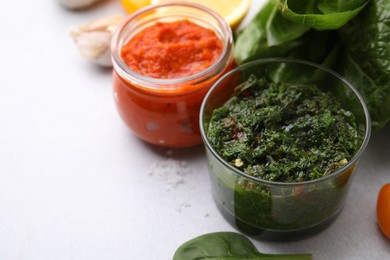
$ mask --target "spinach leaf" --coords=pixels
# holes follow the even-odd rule
[[[280,10],[284,17],[291,21],[308,26],[317,30],[331,30],[340,28],[360,12],[366,5],[370,1],[364,0],[353,0],[355,1],[335,0],[330,1],[322,0],[280,0]]]
[[[390,0],[377,0],[372,2],[359,15],[345,26],[338,31],[345,49],[344,57],[338,68],[339,72],[356,87],[363,97],[368,107],[372,121],[372,126],[374,130],[381,128],[390,121]]]
[[[340,41],[337,32],[333,31],[327,31],[321,32],[314,30],[310,30],[297,39],[275,46],[270,47],[265,44],[260,47],[255,47],[250,50],[246,48],[240,42],[249,38],[244,33],[238,36],[235,52],[235,58],[237,63],[241,64],[253,60],[274,57],[285,57],[302,59],[331,67],[335,62],[338,57],[340,49]],[[265,34],[265,31],[260,33]]]
[[[230,232],[218,232],[214,233],[211,233],[197,237],[185,243],[177,249],[172,260],[188,260],[217,259],[224,260],[222,259],[236,260],[243,259],[248,260],[275,259],[298,260],[312,259],[311,254],[293,254],[289,255],[271,254],[264,254],[259,252],[250,240],[241,234]]]
[[[287,57],[304,59],[321,64],[327,60],[327,66],[330,62],[327,56],[333,53],[339,41],[337,33],[331,31],[319,32],[304,25],[292,22],[283,17],[278,10],[278,0],[269,0],[238,36],[235,45],[235,59],[238,64],[257,59],[275,57]]]
[[[250,22],[248,24],[242,32],[237,36],[235,47],[235,59],[239,64],[251,60],[258,58],[264,58],[278,56],[285,56],[293,49],[298,46],[301,42],[292,40],[282,45],[274,46],[276,42],[285,42],[286,39],[280,39],[282,36],[277,36],[274,29],[271,29],[271,24],[277,24],[277,22],[272,23],[268,22],[269,16],[278,11],[277,7],[278,5],[278,0],[269,0]],[[271,44],[268,44],[267,31],[273,30],[272,35],[274,35],[274,39],[270,40]],[[285,38],[292,38],[290,36]]]
[[[318,2],[317,6],[320,11],[325,14],[340,12],[345,12],[351,10],[352,10],[368,2],[367,0],[319,0],[316,2]]]
[[[278,11],[278,5],[276,0],[272,10],[266,23],[266,27],[265,27],[267,35],[266,34],[267,39],[267,43],[269,47],[281,44],[295,39],[299,37],[309,30],[311,28],[306,25],[298,23],[292,23],[287,19],[285,19],[281,12]]]

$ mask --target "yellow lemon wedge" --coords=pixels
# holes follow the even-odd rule
[[[121,0],[121,3],[124,8],[125,9],[127,13],[131,13],[141,8],[150,4],[151,4],[151,1],[149,0]]]
[[[185,0],[187,2],[196,3],[207,7],[213,10],[222,16],[226,21],[233,29],[237,28],[240,23],[245,16],[248,11],[251,4],[251,0]],[[151,0],[152,4],[164,2],[183,1],[183,0]],[[127,1],[123,0],[121,1]]]

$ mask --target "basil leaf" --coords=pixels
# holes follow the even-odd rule
[[[352,0],[347,1],[343,0],[334,0],[330,1],[322,0],[280,0],[280,10],[283,16],[291,21],[309,26],[317,30],[332,30],[340,28],[360,12],[366,5],[370,1],[356,0],[352,1]]]
[[[279,254],[264,254],[259,252],[250,240],[241,234],[230,232],[218,232],[216,233],[211,233],[197,237],[187,242],[180,246],[173,256],[173,260],[189,260],[218,259],[222,260],[224,259],[235,260],[244,259],[248,260],[263,259],[274,259],[299,260],[312,259],[311,255],[307,254],[277,255]]]
[[[372,121],[373,130],[377,130],[390,121],[390,0],[376,0],[371,2],[363,12],[344,27],[339,30],[339,33],[345,48],[345,53],[343,62],[339,67],[339,72],[354,85],[363,97],[368,107]]]

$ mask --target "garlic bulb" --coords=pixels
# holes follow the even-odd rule
[[[57,0],[58,2],[67,8],[72,9],[80,9],[88,7],[101,0]]]
[[[112,67],[110,45],[113,34],[117,26],[123,19],[122,15],[113,16],[107,17],[93,21],[87,24],[71,28],[70,33],[76,44],[81,55],[86,58],[100,65],[107,67]]]

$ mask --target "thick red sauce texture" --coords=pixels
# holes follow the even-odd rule
[[[133,37],[122,47],[121,54],[122,58],[128,67],[138,73],[152,78],[167,79],[181,78],[196,74],[204,70],[208,67],[215,63],[221,54],[223,47],[223,43],[218,37],[214,31],[203,27],[187,20],[181,20],[173,22],[165,23],[159,22],[139,32]]]

